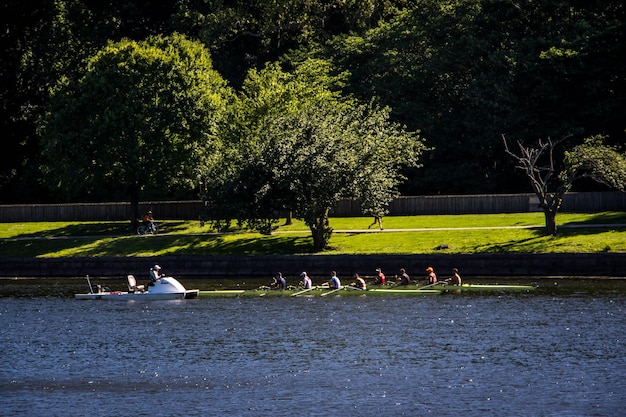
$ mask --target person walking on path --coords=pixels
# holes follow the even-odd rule
[[[376,215],[378,216],[374,216],[374,220],[373,223],[368,226],[368,229],[377,224],[378,224],[379,228],[379,230],[385,230],[383,229],[382,220],[382,216]]]

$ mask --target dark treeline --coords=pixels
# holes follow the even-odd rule
[[[113,40],[142,40],[152,35],[179,33],[204,44],[210,52],[214,67],[235,90],[240,87],[248,71],[278,61],[288,70],[291,64],[310,56],[330,62],[335,73],[349,74],[342,93],[391,107],[392,117],[412,131],[417,130],[432,150],[424,155],[424,167],[407,173],[409,179],[400,190],[405,194],[456,194],[529,192],[528,179],[516,171],[502,144],[502,133],[512,140],[530,142],[542,138],[567,138],[572,145],[591,135],[605,135],[610,145],[626,144],[626,72],[622,61],[626,53],[625,7],[622,1],[504,0],[277,0],[224,0],[134,1],[34,0],[30,2],[7,0],[0,7],[2,26],[0,30],[1,126],[3,150],[0,156],[0,202],[53,202],[62,198],[48,191],[40,169],[43,157],[38,131],[50,93],[60,80],[80,78],[88,59]],[[590,189],[591,183],[580,182],[578,190]]]

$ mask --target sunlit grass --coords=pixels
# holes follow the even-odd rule
[[[386,232],[382,233],[373,228],[372,233],[363,233],[372,222],[370,217],[330,218],[330,224],[336,231],[329,242],[332,249],[323,254],[418,254],[441,253],[485,253],[626,252],[626,212],[586,214],[561,214],[557,219],[560,227],[558,236],[544,236],[543,213],[527,213],[483,215],[385,217],[384,222]],[[269,254],[300,254],[311,253],[312,241],[308,228],[300,220],[289,226],[281,225],[273,235],[266,236],[233,228],[231,232],[223,234],[207,225],[202,226],[196,221],[168,221],[159,223],[162,233],[156,236],[138,236],[131,232],[127,222],[72,222],[8,223],[0,224],[0,256],[11,257],[126,256]],[[482,229],[483,227],[533,226],[530,228]],[[607,227],[584,227],[606,223]]]

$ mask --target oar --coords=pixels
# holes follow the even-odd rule
[[[338,288],[325,293],[321,294],[322,297],[329,295],[329,294],[334,293],[341,290],[345,288],[344,286],[341,286]]]
[[[450,280],[448,278],[447,280],[439,281],[433,284],[425,285],[427,286],[420,287],[417,289],[424,289],[429,288],[434,286],[439,285],[443,283],[449,283]]]
[[[294,297],[307,292],[319,288],[316,286],[291,294],[292,297]]]

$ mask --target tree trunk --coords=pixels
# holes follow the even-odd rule
[[[131,219],[131,231],[135,231],[138,226],[138,220],[140,216],[139,209],[139,201],[140,189],[138,184],[134,184],[130,186],[130,191]]]
[[[332,229],[329,225],[328,219],[328,215],[329,209],[321,215],[315,218],[314,223],[310,225],[310,229],[312,234],[314,247],[314,251],[319,252],[324,250],[328,248],[329,240],[332,234]]]
[[[286,226],[294,224],[293,223],[293,212],[290,210],[288,210],[287,213],[284,225]]]
[[[323,230],[317,227],[311,227],[311,231],[313,239],[313,251],[318,252],[322,251],[326,248],[327,244],[324,239],[323,234]]]
[[[546,229],[546,234],[554,236],[557,234],[556,213],[557,212],[549,209],[550,208],[544,207],[544,213]]]

